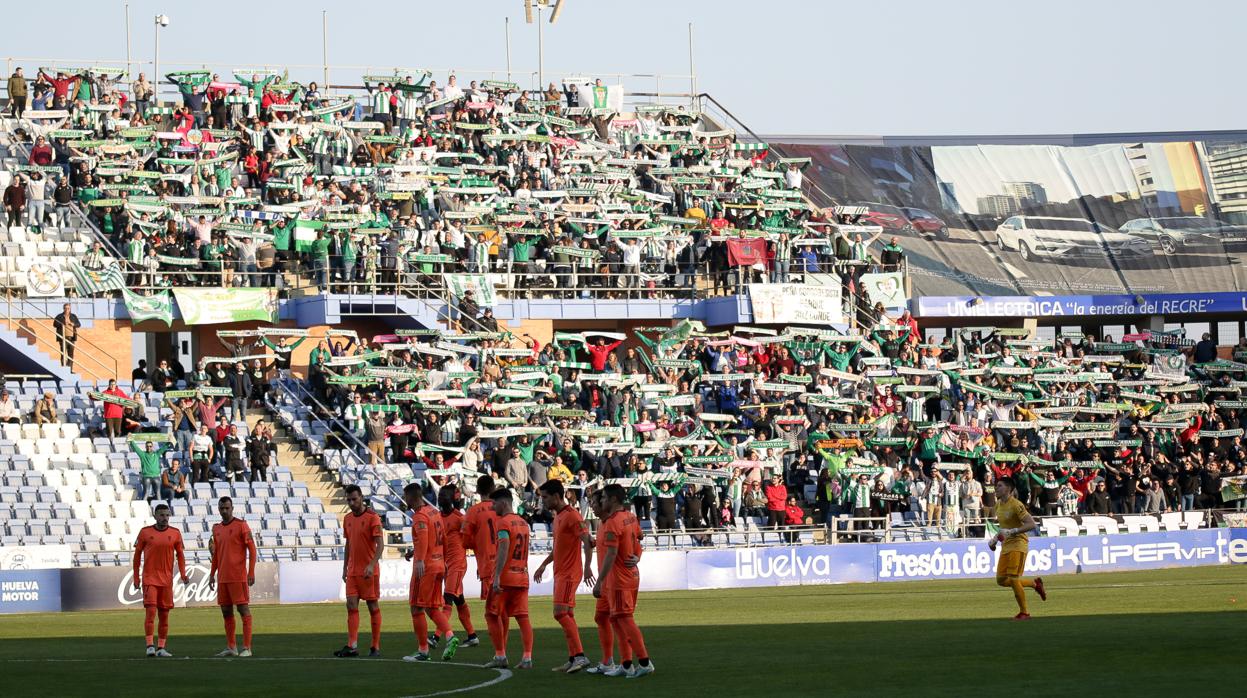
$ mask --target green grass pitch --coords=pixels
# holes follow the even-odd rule
[[[345,612],[340,605],[256,606],[255,659],[209,659],[225,645],[219,611],[209,608],[174,610],[169,648],[179,659],[144,659],[141,610],[0,617],[0,693],[17,696],[242,696],[246,695],[369,696],[469,695],[474,696],[632,695],[737,696],[843,695],[962,696],[1002,690],[1025,695],[1242,695],[1242,650],[1247,634],[1247,567],[1226,567],[1053,577],[1046,579],[1051,599],[1044,604],[1031,595],[1032,621],[1016,624],[1011,593],[988,580],[723,590],[641,594],[637,615],[658,672],[639,680],[552,673],[550,668],[565,661],[566,646],[545,599],[534,599],[531,608],[536,629],[535,670],[504,675],[474,666],[490,657],[479,600],[470,601],[483,646],[461,649],[452,666],[435,661],[412,666],[399,660],[415,646],[406,606],[384,604],[383,660],[329,658],[345,639]],[[584,595],[577,616],[587,654],[596,661],[599,653],[590,596]],[[520,654],[518,631],[512,626],[510,652],[513,666]],[[367,641],[368,616],[362,613],[361,640]]]

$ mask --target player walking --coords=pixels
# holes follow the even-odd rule
[[[462,643],[461,647],[473,647],[479,645],[479,639],[476,634],[471,619],[470,609],[464,597],[463,582],[466,571],[466,556],[463,531],[465,520],[464,514],[456,505],[457,486],[453,485],[445,485],[438,491],[438,503],[445,531],[445,540],[444,551],[446,570],[443,593],[444,602],[442,609],[448,620],[452,604],[455,608],[460,622],[468,638]]]
[[[217,590],[218,602],[223,616],[227,647],[215,656],[219,657],[252,657],[252,618],[249,606],[249,589],[255,582],[255,570],[257,558],[257,549],[251,530],[246,522],[233,516],[232,498],[223,495],[218,502],[218,511],[221,517],[221,522],[213,526],[210,544],[211,562],[209,577],[209,588]],[[242,619],[243,631],[243,648],[240,653],[236,647],[236,626],[234,614],[235,606]]]
[[[346,598],[348,641],[344,647],[334,652],[337,657],[358,657],[359,602],[362,598],[366,603],[370,615],[371,635],[370,657],[380,657],[381,615],[379,604],[380,590],[380,561],[385,547],[381,519],[366,503],[359,487],[352,484],[344,487],[349,513],[344,517],[345,545],[343,571]]]
[[[460,641],[454,635],[442,610],[445,569],[444,552],[444,524],[440,512],[425,501],[421,483],[411,482],[404,489],[404,498],[413,515],[412,531],[413,549],[406,557],[413,562],[409,594],[413,628],[418,641],[418,652],[402,657],[406,661],[429,661],[428,617],[434,621],[437,636],[446,639],[447,645],[441,657],[445,661],[454,657]]]
[[[575,673],[590,666],[590,662],[585,655],[574,616],[577,586],[583,582],[591,584],[592,572],[586,577],[585,570],[591,570],[594,543],[584,519],[575,508],[567,505],[564,485],[561,480],[553,479],[542,484],[539,489],[545,508],[555,512],[553,535],[553,548],[535,572],[534,581],[540,583],[545,570],[553,560],[555,567],[554,578],[553,615],[564,631],[569,653],[567,662],[553,669],[558,672]]]
[[[528,599],[529,584],[528,559],[530,533],[528,525],[523,519],[513,513],[513,497],[509,490],[501,489],[491,494],[496,519],[497,549],[487,605],[488,609],[497,619],[495,628],[489,628],[495,655],[485,668],[506,668],[508,664],[506,649],[510,618],[515,618],[521,632],[523,655],[518,669],[532,669],[533,631],[529,618]]]
[[[595,597],[607,596],[609,602],[611,622],[615,633],[620,642],[622,665],[604,674],[608,676],[624,676],[628,678],[638,678],[654,672],[655,668],[649,658],[642,634],[634,619],[634,615],[639,585],[639,568],[626,564],[635,555],[639,560],[642,550],[640,543],[642,535],[636,516],[626,510],[627,495],[622,485],[612,484],[603,489],[610,517],[602,524],[605,529],[602,568],[593,592]],[[634,669],[632,657],[637,656],[637,664]]]
[[[1004,544],[999,558],[996,580],[999,586],[1012,588],[1019,611],[1013,620],[1030,620],[1025,592],[1025,588],[1033,588],[1042,600],[1046,601],[1047,597],[1042,578],[1027,579],[1022,577],[1028,549],[1028,533],[1037,529],[1035,521],[1024,505],[1015,497],[1016,486],[1012,477],[1001,477],[995,483],[995,493],[998,501],[996,512],[1000,530],[989,543],[989,547],[994,551],[998,542]]]
[[[170,509],[167,504],[161,503],[154,508],[155,525],[145,527],[140,531],[135,544],[133,563],[133,587],[143,591],[145,618],[144,626],[146,645],[146,656],[166,658],[174,656],[166,649],[169,626],[169,614],[174,605],[172,572],[175,554],[182,583],[186,585],[189,581],[186,570],[183,540],[179,529],[169,525]],[[159,620],[158,644],[153,643],[153,625],[157,616]]]

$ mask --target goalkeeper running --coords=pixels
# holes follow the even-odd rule
[[[1020,611],[1013,620],[1030,620],[1025,592],[1025,588],[1033,588],[1043,601],[1047,598],[1042,578],[1027,579],[1022,577],[1028,549],[1028,533],[1037,529],[1037,524],[1025,507],[1015,496],[1016,487],[1012,477],[1000,477],[995,484],[995,491],[998,503],[996,511],[1000,530],[989,541],[989,547],[994,551],[998,543],[1004,544],[999,558],[996,580],[999,586],[1012,588]]]

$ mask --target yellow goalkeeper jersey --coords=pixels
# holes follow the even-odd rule
[[[1001,529],[1016,529],[1022,526],[1023,519],[1027,512],[1025,506],[1015,497],[1011,497],[1007,500],[999,503],[996,510],[998,523]],[[1026,533],[1015,533],[1004,540],[1002,550],[1003,552],[1024,551],[1028,550],[1028,538]]]

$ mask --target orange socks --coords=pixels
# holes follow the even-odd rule
[[[224,628],[227,641],[227,647],[233,649],[236,647],[236,621],[234,615],[230,615],[224,618]]]
[[[427,653],[429,650],[427,621],[424,612],[417,610],[412,616],[413,631],[417,638],[419,651]]]
[[[358,637],[360,621],[359,612],[358,608],[352,609],[347,609],[347,615],[348,645],[354,647],[358,647]]]
[[[599,612],[594,615],[594,620],[597,626],[599,639],[602,655],[602,659],[601,663],[608,665],[613,662],[613,655],[614,637],[609,615],[607,612]]]
[[[529,617],[526,615],[515,618],[519,627],[522,641],[524,659],[531,659],[534,645],[534,632]]]
[[[475,631],[471,619],[470,609],[466,603],[456,607],[459,620],[465,632],[469,635],[475,634]]]
[[[157,609],[158,623],[158,647],[165,648],[169,630],[169,619],[170,609]]]
[[[376,610],[370,610],[371,638],[372,643],[370,647],[379,649],[380,645],[381,629],[381,622],[382,618],[379,605]]]
[[[243,647],[246,649],[251,649],[252,645],[252,618],[249,614],[242,617],[243,633]]]
[[[145,641],[147,646],[154,646],[154,636],[156,612],[155,607],[145,607],[145,618],[144,623]]]
[[[583,647],[580,639],[577,625],[575,621],[574,616],[571,612],[555,613],[555,618],[562,628],[565,635],[570,656],[575,656],[583,654]]]

